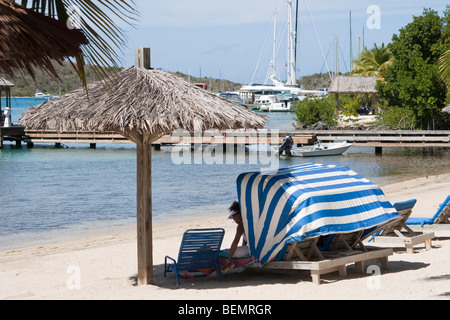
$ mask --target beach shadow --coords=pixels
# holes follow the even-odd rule
[[[138,278],[137,274],[133,276],[130,276],[128,280],[129,280],[132,285],[133,286],[137,287],[138,285]]]
[[[424,281],[449,281],[450,279],[450,274],[443,274],[445,275],[434,276],[421,279]],[[450,298],[450,292],[445,292],[438,295],[436,296],[439,297],[443,297],[448,299],[449,296]]]
[[[162,288],[175,290],[182,289],[191,289],[195,290],[200,289],[222,289],[266,285],[312,283],[312,279],[309,271],[303,270],[277,270],[236,268],[226,273],[222,273],[222,281],[218,281],[216,273],[201,279],[180,279],[180,285],[177,285],[175,275],[171,272],[167,273],[167,277],[164,277],[164,265],[156,265],[154,268],[154,281],[153,285]],[[430,264],[419,262],[395,261],[389,261],[389,270],[383,270],[383,274],[388,274],[397,273],[409,270],[418,270],[423,268],[427,268]],[[326,274],[321,276],[321,283],[326,284],[348,280],[368,277],[369,275],[365,273],[358,273],[354,266],[348,266],[348,275],[344,278],[340,277],[337,272]],[[137,275],[129,278],[133,285],[137,286]],[[450,275],[445,276],[450,278]]]
[[[450,296],[450,292],[445,292],[447,293],[443,293],[437,296],[441,297],[449,297]]]
[[[431,281],[446,280],[450,280],[450,274],[445,274],[447,275],[442,275],[430,277],[423,279],[426,281]]]
[[[447,237],[444,236],[440,237],[436,237],[432,240],[435,241],[445,241],[450,240],[450,237]]]
[[[154,267],[154,285],[161,288],[177,290],[178,289],[210,289],[233,288],[251,286],[257,286],[271,284],[297,284],[301,282],[305,282],[312,283],[310,273],[306,271],[290,270],[275,271],[269,270],[237,268],[226,273],[222,273],[222,281],[217,280],[216,272],[207,277],[200,279],[180,279],[180,285],[177,285],[175,275],[171,272],[167,273],[167,278],[164,277],[164,265],[158,265]],[[330,275],[328,281],[336,281],[343,278],[335,278]],[[137,277],[129,277],[135,281],[133,285],[137,285]]]
[[[430,264],[430,263],[417,262],[399,261],[389,261],[389,270],[384,271],[387,273],[396,273],[411,270],[417,270],[421,269],[426,268],[431,265]]]

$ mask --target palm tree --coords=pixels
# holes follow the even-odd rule
[[[448,50],[442,55],[438,61],[439,69],[441,76],[442,79],[446,84],[450,92],[450,50]]]
[[[121,52],[125,44],[125,39],[124,32],[112,18],[116,18],[130,25],[137,19],[137,13],[133,0],[104,0],[100,1],[74,0],[8,0],[39,13],[49,16],[54,19],[67,23],[69,28],[80,28],[90,43],[86,45],[81,45],[81,52],[75,56],[76,60],[76,68],[79,75],[86,87],[86,78],[84,70],[85,63],[91,64],[97,77],[101,79],[107,79],[111,74],[109,70],[113,67],[118,67],[120,58],[117,52]]]
[[[369,50],[367,48],[364,50],[359,58],[355,60],[353,67],[352,75],[367,76],[377,76],[378,80],[383,80],[383,74],[387,69],[393,63],[394,57],[392,53],[389,48],[383,42],[380,48],[375,43],[373,49]]]

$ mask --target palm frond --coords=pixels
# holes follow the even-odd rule
[[[374,43],[374,48],[370,50],[366,49],[364,50],[359,58],[355,60],[353,67],[352,75],[365,76],[377,76],[380,80],[383,74],[386,70],[394,61],[394,57],[392,53],[388,47],[384,43],[379,47]]]
[[[70,19],[74,19],[68,13],[69,8],[77,8],[75,14],[79,14],[76,21],[82,31],[90,43],[81,46],[82,53],[75,56],[78,73],[85,84],[84,69],[84,63],[91,64],[94,72],[98,78],[108,80],[112,75],[109,70],[113,67],[118,67],[120,63],[120,55],[126,44],[126,39],[125,34],[116,21],[122,21],[132,26],[136,22],[139,15],[135,8],[136,6],[133,0],[96,0],[98,1],[84,0],[17,0],[15,1],[33,10],[47,15],[53,18],[66,23]]]
[[[54,77],[58,77],[53,65],[54,62],[62,64],[65,59],[82,53],[81,46],[88,43],[87,39],[80,30],[71,30],[66,27],[66,24],[37,12],[32,11],[21,6],[4,0],[0,0],[0,70],[12,77],[14,77],[15,68],[26,69],[30,75],[34,78],[36,68],[41,68]]]

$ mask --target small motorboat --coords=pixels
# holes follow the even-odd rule
[[[36,93],[34,97],[37,100],[48,100],[52,98],[52,96],[51,95],[47,95],[43,93],[43,92],[38,89],[37,91],[36,89]]]
[[[349,143],[345,142],[323,143],[317,142],[312,146],[303,147],[297,148],[292,149],[291,152],[292,156],[297,157],[308,157],[323,156],[327,156],[340,155],[347,151],[353,145]]]

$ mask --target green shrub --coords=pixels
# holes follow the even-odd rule
[[[378,124],[386,127],[392,129],[414,129],[414,111],[408,108],[390,107],[386,107],[383,111],[378,118]]]
[[[295,106],[296,121],[302,123],[307,126],[315,124],[320,121],[327,125],[331,126],[337,124],[337,118],[335,114],[335,101],[333,95],[328,95],[323,98],[306,98],[305,100],[298,102]]]

